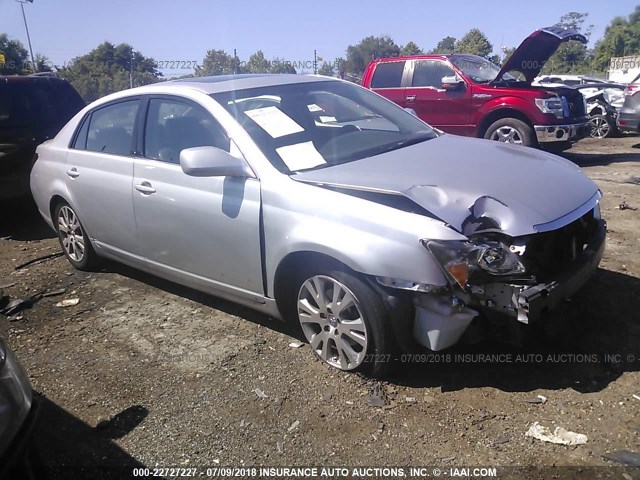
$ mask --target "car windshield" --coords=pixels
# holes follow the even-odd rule
[[[449,58],[451,62],[465,74],[470,79],[477,83],[487,83],[495,80],[501,69],[491,62],[480,57],[467,55],[461,56],[454,55]],[[503,76],[503,80],[515,80],[517,79],[508,73]]]
[[[406,111],[378,95],[358,86],[343,81],[321,81],[281,85],[213,94],[213,98],[221,104],[246,130],[276,168],[285,173],[316,169],[366,158],[434,138],[436,134],[429,126]]]

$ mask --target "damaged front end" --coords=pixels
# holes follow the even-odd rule
[[[416,311],[413,331],[415,340],[433,351],[441,350],[456,343],[476,317],[482,317],[492,323],[509,327],[512,319],[524,324],[532,324],[577,291],[595,271],[602,257],[605,245],[606,223],[600,217],[599,202],[578,218],[558,228],[550,229],[552,225],[539,226],[538,233],[517,237],[507,235],[496,228],[480,229],[469,235],[467,241],[439,241],[424,239],[422,243],[438,262],[448,281],[447,286],[429,290],[428,286],[413,287]]]

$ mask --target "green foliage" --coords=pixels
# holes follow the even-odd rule
[[[402,47],[400,54],[403,56],[419,55],[424,53],[422,49],[420,49],[416,43],[412,41],[409,41],[406,45]]]
[[[475,28],[468,32],[459,40],[455,43],[454,50],[455,53],[460,53],[477,55],[481,57],[489,59],[489,58],[493,51],[493,47],[484,33],[482,33],[479,29]]]
[[[551,73],[560,74],[573,73],[577,74],[582,73],[588,73],[592,70],[590,54],[587,49],[586,46],[576,41],[570,41],[561,45],[557,50],[549,59],[542,70],[544,74]],[[569,12],[561,17],[558,25],[576,30],[589,38],[593,25],[585,26],[585,22],[589,13]]]
[[[251,55],[246,65],[246,71],[249,73],[265,73],[269,72],[270,68],[270,64],[266,59],[263,52],[260,50]]]
[[[381,36],[370,36],[363,39],[357,44],[348,46],[346,53],[346,59],[344,63],[344,70],[349,74],[356,76],[362,76],[366,67],[371,60],[378,58],[395,57],[400,55],[400,47],[387,35]]]
[[[293,74],[297,73],[293,65],[285,60],[277,57],[275,59],[269,62],[269,73]]]
[[[196,69],[195,76],[209,76],[239,73],[240,67],[238,59],[222,50],[208,50],[202,62]]]
[[[132,82],[135,87],[159,81],[161,76],[157,70],[155,60],[144,56],[127,44],[114,45],[108,42],[104,42],[87,54],[76,58],[68,65],[59,69],[60,75],[68,80],[78,91],[85,101],[89,102],[108,94],[129,88]]]
[[[328,62],[324,62],[318,70],[319,75],[331,76],[330,77],[334,76],[335,73],[334,64]]]
[[[593,58],[592,65],[595,70],[606,71],[609,67],[610,59],[613,57],[640,55],[640,4],[635,9],[626,19],[622,17],[615,17],[605,31],[604,37],[597,42],[593,54]]]
[[[438,42],[437,46],[430,53],[437,54],[450,54],[454,53],[456,41],[456,37],[448,36]]]
[[[5,57],[4,62],[0,64],[0,74],[7,75],[31,73],[31,66],[29,62],[29,57],[28,52],[20,41],[9,39],[8,35],[4,34],[0,34],[0,51]]]

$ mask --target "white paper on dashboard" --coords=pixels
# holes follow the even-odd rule
[[[274,138],[278,138],[287,135],[304,131],[302,127],[278,108],[274,106],[267,107],[244,111],[246,114],[270,135]]]
[[[326,163],[325,159],[322,156],[316,149],[311,141],[282,147],[275,149],[290,170],[295,171],[314,167]]]

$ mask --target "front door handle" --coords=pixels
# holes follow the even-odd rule
[[[81,174],[78,172],[76,167],[72,167],[72,168],[66,171],[67,175],[71,177],[72,178],[76,178]]]
[[[406,101],[408,102],[412,102],[415,101],[416,97],[416,95],[407,95],[406,97]]]
[[[147,181],[143,181],[142,183],[138,184],[135,185],[135,189],[140,192],[144,194],[151,194],[156,192],[156,189],[152,187],[152,185]]]

